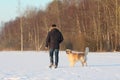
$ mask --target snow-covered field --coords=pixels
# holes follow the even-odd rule
[[[67,57],[64,51],[61,51],[60,54],[59,65],[57,69],[50,69],[48,68],[49,64],[49,59],[48,52],[42,51],[26,51],[22,52],[16,51],[3,51],[1,52],[0,53],[0,80],[120,80],[120,54],[119,52],[113,53],[112,52],[108,53],[100,53],[98,54],[91,52],[88,54],[88,62],[87,60],[88,66],[86,67],[81,67],[81,63],[79,61],[74,67],[70,67],[69,65],[69,62]]]

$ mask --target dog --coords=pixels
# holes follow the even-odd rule
[[[85,51],[86,52],[76,52],[69,49],[66,49],[66,53],[68,57],[70,62],[70,66],[73,67],[77,61],[81,61],[82,65],[82,67],[85,66],[87,66],[87,55],[89,50],[88,49],[87,47]]]

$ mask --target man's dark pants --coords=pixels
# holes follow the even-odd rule
[[[50,49],[50,55],[49,53],[50,58],[50,62],[53,66],[54,62],[54,54],[55,56],[55,66],[58,66],[59,58],[59,49]]]

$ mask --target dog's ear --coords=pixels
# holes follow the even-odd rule
[[[69,52],[72,53],[72,50],[69,49]]]
[[[66,54],[70,53],[69,52],[69,49],[66,49]]]
[[[66,53],[68,54],[72,52],[70,49],[66,49]]]

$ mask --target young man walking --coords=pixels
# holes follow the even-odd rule
[[[49,68],[50,68],[54,66],[54,68],[57,68],[58,67],[59,57],[59,52],[60,44],[63,40],[63,36],[61,32],[57,29],[55,24],[53,24],[50,30],[47,35],[45,48],[48,49],[49,48],[50,64]],[[54,58],[53,56],[55,55],[55,59]],[[53,61],[55,60],[55,62]]]

